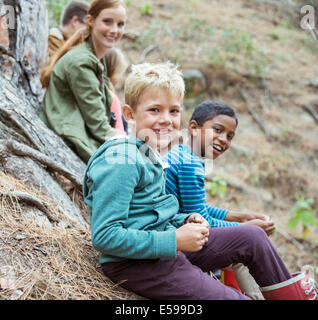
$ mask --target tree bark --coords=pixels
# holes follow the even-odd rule
[[[0,170],[22,181],[32,189],[39,190],[46,196],[52,199],[61,209],[65,215],[83,226],[88,227],[87,218],[79,208],[71,199],[55,173],[71,181],[77,190],[81,190],[83,176],[85,169],[85,165],[65,143],[40,120],[39,114],[44,93],[39,80],[39,72],[46,62],[48,47],[47,43],[48,31],[48,21],[46,5],[46,1],[40,0],[0,0],[0,7],[2,14],[0,26]],[[32,202],[37,209],[41,208],[38,202]]]

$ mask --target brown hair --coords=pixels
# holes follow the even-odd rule
[[[91,28],[85,20],[86,26],[80,29],[71,36],[64,44],[49,61],[47,65],[42,69],[40,76],[40,80],[42,84],[43,88],[47,88],[49,84],[51,74],[54,67],[57,61],[67,53],[67,52],[87,39],[91,33]],[[94,21],[102,10],[121,6],[123,4],[122,0],[94,0],[88,10],[87,14],[91,16]]]
[[[87,4],[81,2],[73,1],[70,3],[64,8],[61,19],[61,23],[64,27],[65,26],[71,21],[74,16],[77,16],[79,21],[82,23],[84,23],[89,7]]]
[[[120,49],[116,48],[113,48],[109,50],[108,49],[105,55],[105,59],[107,70],[107,75],[110,79],[111,81],[120,77],[124,74],[127,69],[129,65],[129,64],[126,58]]]

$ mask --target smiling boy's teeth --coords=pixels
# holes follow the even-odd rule
[[[154,131],[158,133],[160,133],[164,134],[169,133],[169,130],[167,129],[155,129]]]
[[[221,151],[222,151],[222,148],[219,146],[215,145],[213,146],[216,150]]]

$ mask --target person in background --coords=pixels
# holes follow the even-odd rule
[[[53,56],[74,33],[80,28],[85,27],[85,19],[89,6],[83,2],[72,1],[65,7],[61,15],[60,25],[56,27],[51,28],[49,33],[48,42],[49,54],[49,58]]]
[[[41,72],[40,78],[43,87],[47,88],[43,101],[40,117],[47,126],[63,139],[66,144],[86,163],[93,153],[108,139],[119,134],[113,127],[114,123],[113,115],[110,110],[112,102],[112,98],[109,90],[110,86],[105,59],[105,55],[108,50],[112,49],[122,36],[126,21],[126,10],[122,0],[94,0],[88,10],[85,27],[78,30],[49,61],[47,65]]]
[[[113,101],[111,107],[111,112],[114,113],[115,119],[115,124],[114,128],[121,134],[127,134],[127,123],[124,118],[122,114],[121,105],[115,89],[118,82],[122,77],[129,65],[128,61],[121,50],[117,48],[114,48],[107,51],[105,57],[107,69],[107,75],[110,80],[110,93],[112,97]]]

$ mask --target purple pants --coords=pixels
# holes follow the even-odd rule
[[[210,276],[205,272],[220,269],[234,263],[242,263],[249,268],[251,274],[260,287],[266,286],[281,282],[292,277],[265,233],[261,228],[254,226],[234,226],[236,227],[216,228],[210,229],[209,241],[200,251],[193,253],[177,251],[177,258],[166,258],[143,260],[127,260],[102,264],[103,273],[116,283],[124,281],[121,286],[142,296],[152,299],[164,300],[168,299],[183,300],[227,300],[250,299],[233,288],[224,285]]]

